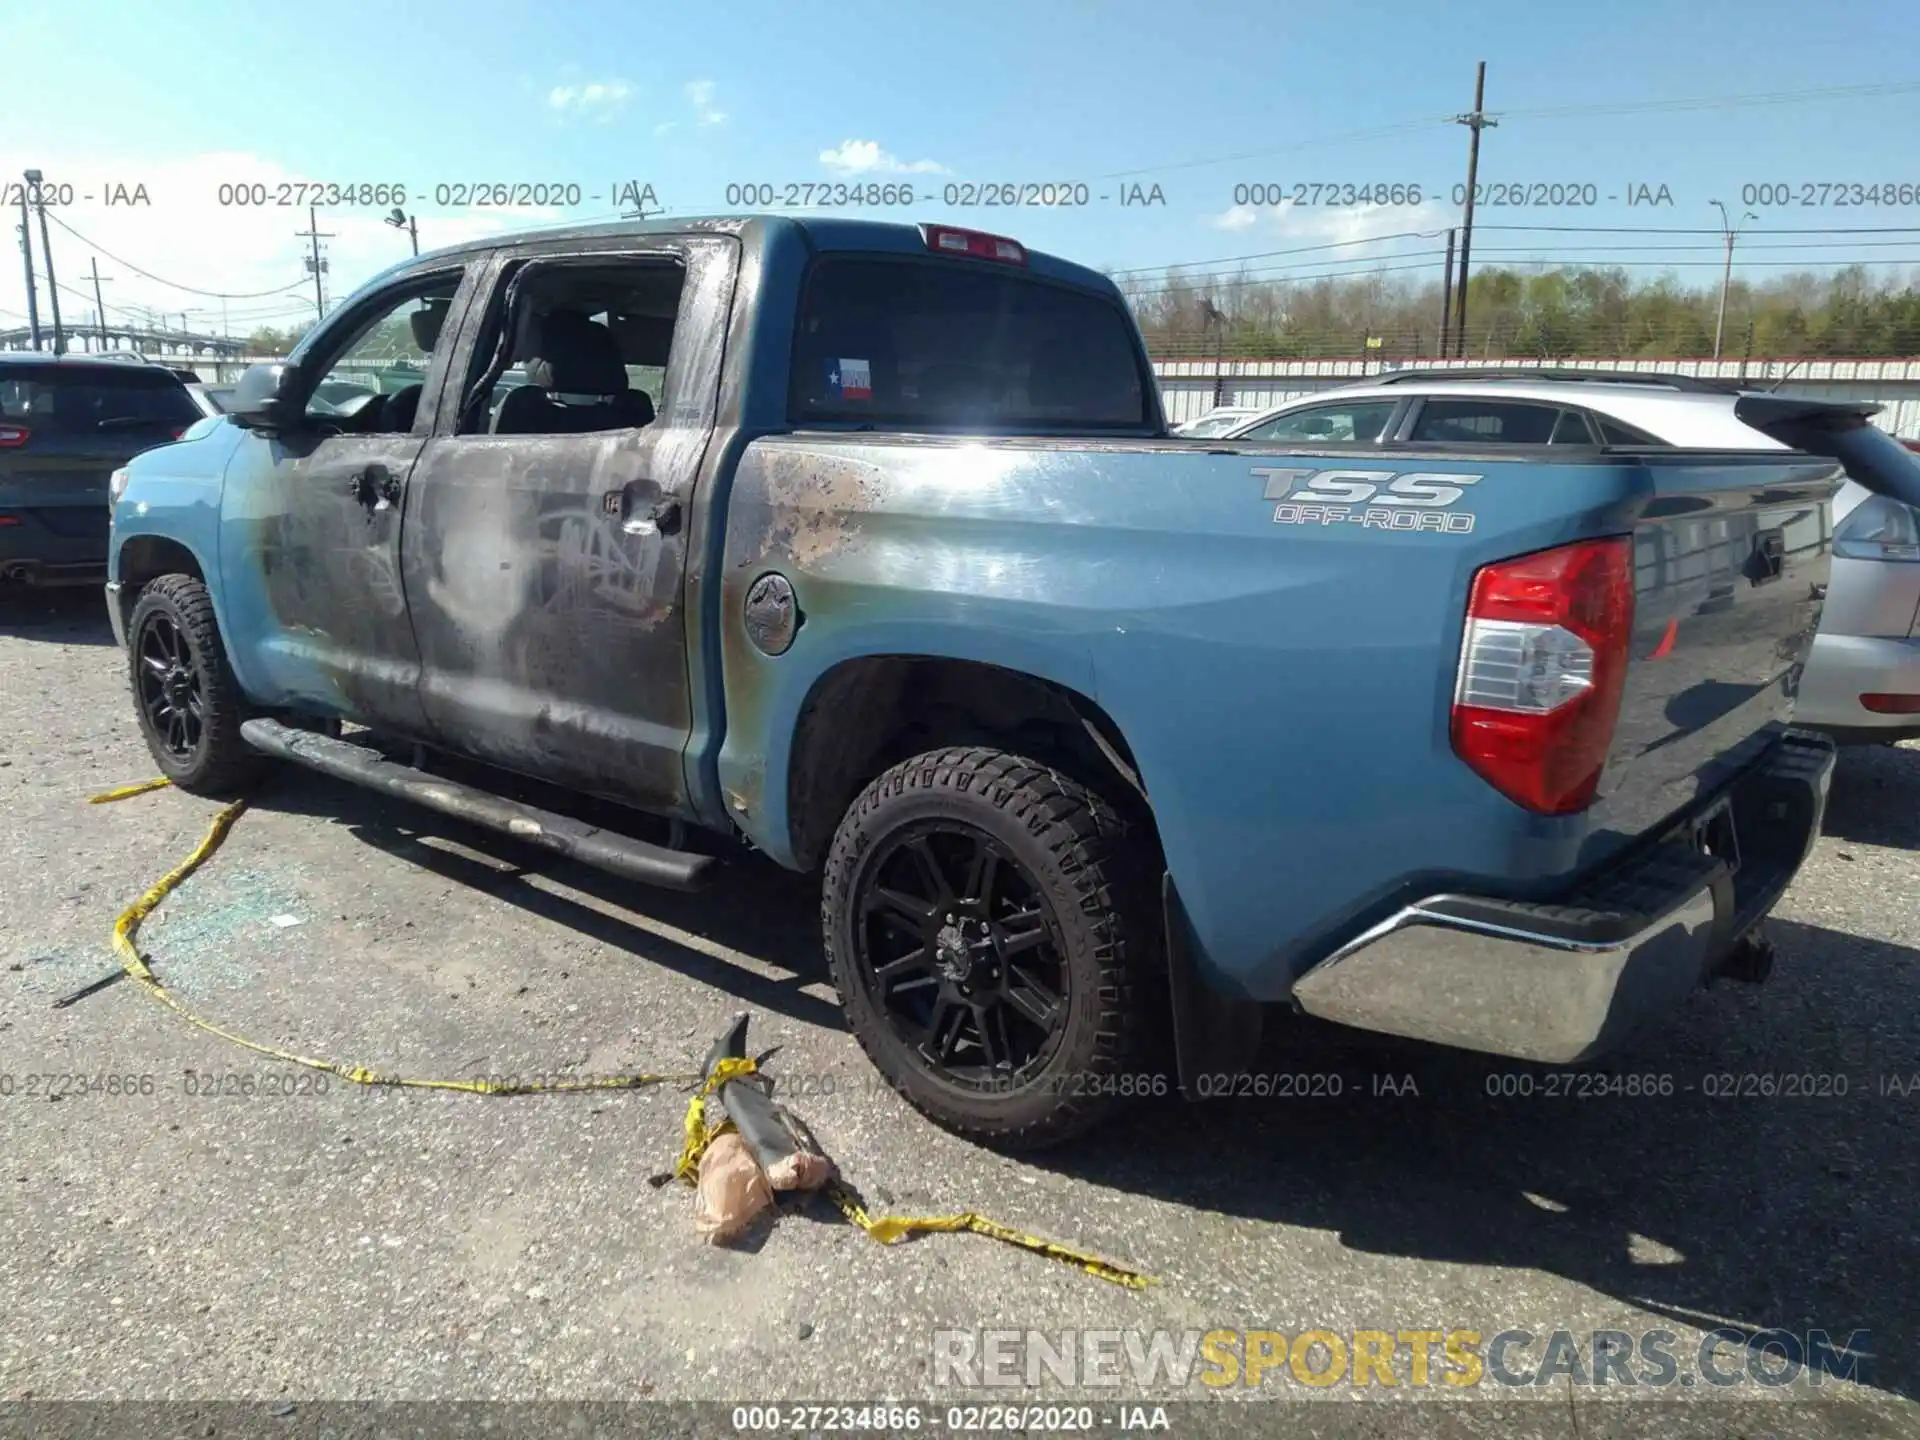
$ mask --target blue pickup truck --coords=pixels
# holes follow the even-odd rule
[[[1795,447],[1758,453],[1582,443],[1251,444],[1171,438],[1136,326],[1107,278],[1000,237],[952,227],[776,217],[641,222],[530,233],[416,257],[368,282],[281,363],[249,371],[225,414],[115,472],[109,600],[144,733],[163,772],[192,792],[231,792],[279,757],[400,796],[646,883],[695,888],[743,844],[822,880],[823,943],[853,1031],[886,1078],[934,1120],[991,1143],[1040,1145],[1078,1132],[1130,1094],[1230,1092],[1275,1004],[1382,1033],[1559,1065],[1594,1057],[1713,977],[1762,978],[1760,924],[1817,836],[1833,752],[1788,724],[1829,569],[1829,498],[1844,478],[1920,499],[1920,470],[1852,407],[1745,395],[1740,418]],[[421,382],[344,407],[310,403],[330,376],[412,359]]]

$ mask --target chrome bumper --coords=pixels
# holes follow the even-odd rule
[[[1436,895],[1410,905],[1344,945],[1297,980],[1292,994],[1301,1009],[1321,1018],[1372,1031],[1543,1063],[1570,1064],[1604,1053],[1643,1024],[1675,1009],[1688,993],[1712,977],[1735,943],[1770,911],[1817,839],[1834,761],[1834,746],[1824,738],[1792,732],[1725,794],[1738,846],[1734,854],[1709,854],[1696,843],[1692,818],[1649,848],[1552,904],[1514,903],[1460,895]]]
[[[104,588],[111,629],[117,646],[123,651],[126,647],[125,618],[121,604],[122,583],[118,581],[110,581],[105,584]]]

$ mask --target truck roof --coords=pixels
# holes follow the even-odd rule
[[[452,258],[501,246],[562,240],[682,234],[701,231],[747,237],[758,226],[772,233],[784,229],[799,232],[814,250],[929,254],[919,223],[889,222],[824,215],[744,214],[740,215],[661,217],[513,230],[424,253],[389,268],[381,279]],[[1045,278],[1117,296],[1117,287],[1102,272],[1023,246],[1026,250],[1028,271]]]

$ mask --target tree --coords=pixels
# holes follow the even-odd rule
[[[283,356],[290,353],[311,326],[297,325],[283,330],[268,326],[259,327],[249,335],[246,342],[248,354],[265,356]]]
[[[1361,275],[1292,280],[1171,270],[1161,278],[1131,275],[1122,284],[1154,355],[1169,358],[1301,358],[1422,355],[1433,351],[1441,298],[1438,279],[1414,280],[1384,268]],[[1688,285],[1671,274],[1633,278],[1621,267],[1484,267],[1471,276],[1465,354],[1474,359],[1604,357],[1705,358],[1711,355],[1718,302],[1718,278]],[[1875,277],[1862,265],[1822,275],[1802,271],[1729,286],[1724,355],[1744,355],[1750,330],[1754,359],[1805,355],[1920,356],[1920,291],[1902,277]],[[1380,337],[1379,349],[1365,349],[1366,336]]]

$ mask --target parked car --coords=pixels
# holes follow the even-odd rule
[[[190,367],[169,365],[165,358],[153,356],[136,350],[110,350],[104,351],[83,352],[75,358],[102,360],[161,367],[186,384],[201,383],[199,373]]]
[[[1140,334],[1111,280],[998,235],[827,218],[646,221],[514,235],[406,260],[339,305],[285,361],[244,375],[227,421],[124,467],[107,591],[141,729],[162,772],[195,793],[244,787],[271,755],[454,814],[641,882],[695,887],[743,840],[779,864],[821,876],[824,948],[853,1032],[889,1082],[940,1124],[1003,1144],[1041,1144],[1077,1132],[1131,1094],[1233,1092],[1270,1001],[1364,1028],[1553,1064],[1599,1055],[1713,976],[1763,977],[1757,928],[1814,842],[1834,749],[1786,726],[1831,560],[1827,503],[1844,476],[1920,499],[1920,472],[1852,407],[1752,395],[1712,409],[1713,437],[1679,450],[1554,389],[1541,442],[1582,430],[1586,444],[1512,444],[1517,412],[1387,391],[1430,439],[1195,446],[1169,436]],[[340,417],[311,411],[309,398],[393,320],[434,312],[421,348],[446,354],[416,393]],[[536,807],[520,776],[579,793],[571,815]],[[1152,1073],[1156,1030],[1171,1024],[1175,1077]],[[660,843],[635,837],[640,811],[678,822]],[[668,378],[658,408],[629,375],[661,367]],[[515,363],[529,378],[490,408],[491,386]],[[1797,448],[1754,449],[1750,426]]]
[[[204,418],[224,414],[233,392],[231,387],[211,386],[196,382],[187,384],[186,389]]]
[[[107,562],[109,475],[141,451],[176,438],[201,415],[183,383],[164,367],[79,355],[56,356],[35,352],[0,352],[0,582],[39,585],[101,582]]]
[[[1740,423],[1735,412],[1742,392],[1733,387],[1641,372],[1415,371],[1298,398],[1234,429],[1234,438],[1276,442],[1332,439],[1383,444],[1389,441],[1509,444],[1713,446],[1777,451],[1782,442]],[[1794,721],[1846,742],[1891,742],[1920,735],[1920,510],[1850,482],[1834,497],[1834,563],[1820,628],[1800,684]],[[1920,449],[1920,442],[1901,442],[1906,450]]]
[[[1224,435],[1264,413],[1259,407],[1221,406],[1210,411],[1202,417],[1173,427],[1172,433],[1187,438],[1204,438]]]

